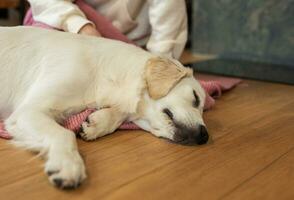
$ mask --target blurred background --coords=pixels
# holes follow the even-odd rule
[[[223,0],[211,1],[203,0],[186,0],[189,20],[189,40],[187,44],[186,53],[189,59],[185,59],[187,63],[198,71],[223,75],[227,75],[262,80],[294,84],[294,0]],[[0,0],[0,26],[12,26],[21,24],[26,10],[29,5],[25,0]]]

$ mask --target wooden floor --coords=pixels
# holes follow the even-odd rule
[[[177,199],[181,200],[190,199],[239,199],[249,200],[254,199],[261,200],[265,199],[280,200],[294,200],[294,86],[252,81],[246,81],[221,97],[214,108],[204,114],[207,125],[212,138],[209,144],[202,146],[190,147],[173,144],[142,131],[121,131],[93,142],[78,142],[87,167],[88,179],[80,188],[74,191],[60,191],[51,186],[43,172],[41,159],[26,151],[16,149],[4,140],[0,140],[0,199],[44,200],[48,199],[65,200],[84,199],[124,199],[128,200],[151,199]]]

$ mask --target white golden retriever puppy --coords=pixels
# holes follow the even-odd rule
[[[117,41],[55,31],[24,27],[13,27],[7,28],[1,27],[0,32],[0,108],[1,118],[5,120],[6,129],[12,134],[14,143],[25,148],[43,153],[47,159],[45,169],[51,183],[60,188],[76,188],[86,177],[85,166],[77,148],[75,133],[60,126],[64,118],[88,108],[96,108],[100,109],[89,116],[87,122],[83,123],[81,137],[86,140],[92,140],[113,132],[124,121],[132,121],[143,129],[148,131],[158,137],[162,137],[183,144],[203,144],[207,142],[208,136],[202,117],[205,93],[193,76],[192,70],[184,67],[177,61],[156,56],[137,47]]]

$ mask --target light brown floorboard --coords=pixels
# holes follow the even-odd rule
[[[240,85],[220,98],[213,109],[205,113],[205,119],[212,138],[208,145],[193,147],[180,146],[152,136],[142,131],[121,131],[93,142],[87,143],[79,140],[79,146],[84,157],[88,172],[88,179],[77,191],[60,191],[50,186],[43,172],[43,163],[39,158],[35,159],[32,153],[16,149],[10,145],[4,140],[0,140],[0,198],[11,199],[138,199],[236,199],[236,197],[244,199],[268,197],[272,199],[287,199],[294,195],[294,191],[286,184],[293,184],[294,112],[294,86],[253,81],[245,81],[248,85]],[[274,181],[278,177],[280,181]]]
[[[233,191],[223,198],[228,200],[232,199],[249,200],[247,199],[256,200],[264,199],[271,200],[281,199],[294,200],[294,192],[292,192],[294,184],[294,151],[293,147],[290,151],[282,155],[274,161],[263,170],[251,178],[243,184],[239,186]]]

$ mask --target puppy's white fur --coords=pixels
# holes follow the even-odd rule
[[[173,139],[174,128],[161,110],[166,107],[170,108],[175,114],[175,118],[182,123],[191,127],[197,124],[203,124],[202,111],[205,95],[199,84],[190,74],[180,78],[173,87],[167,90],[168,94],[156,99],[150,96],[146,82],[146,63],[155,56],[137,47],[120,42],[106,39],[32,28],[16,27],[12,28],[0,28],[0,113],[2,119],[6,119],[5,124],[8,131],[12,134],[15,143],[26,148],[43,152],[47,157],[45,170],[49,175],[49,181],[61,187],[76,187],[86,176],[84,164],[78,151],[74,133],[59,125],[66,117],[90,107],[101,109],[89,116],[89,123],[84,122],[82,137],[89,140],[111,133],[125,120],[132,120],[142,128],[151,132],[157,136]],[[192,92],[193,88],[199,95],[201,103],[198,109],[192,107],[193,96]],[[180,69],[185,70],[178,62],[171,62]]]

